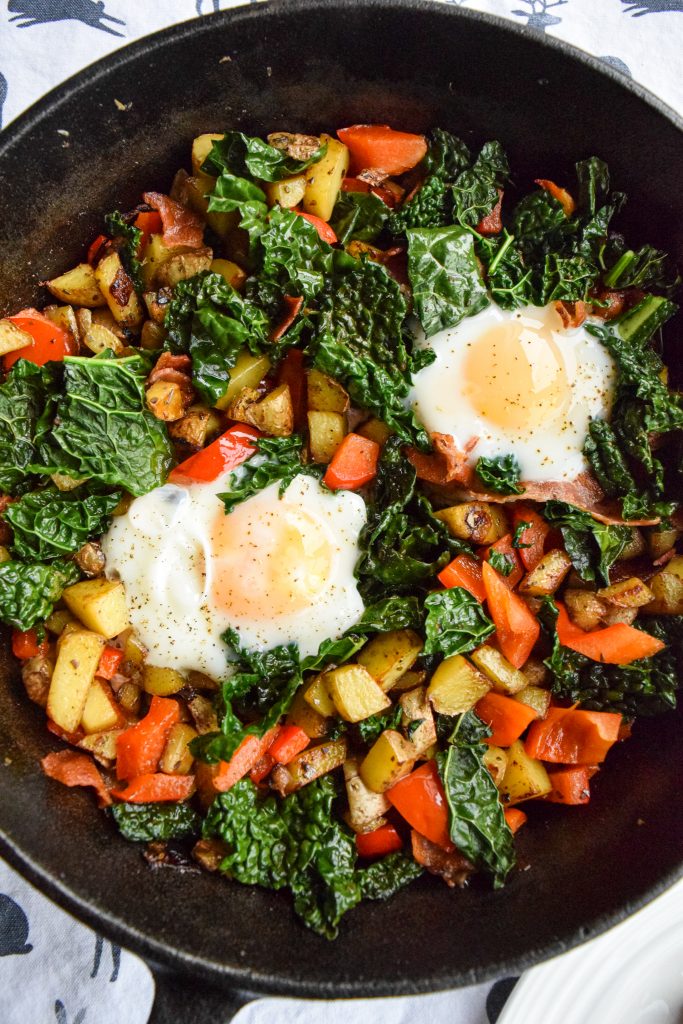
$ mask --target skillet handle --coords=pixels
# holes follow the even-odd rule
[[[234,990],[219,989],[201,980],[165,970],[149,963],[154,975],[156,988],[155,998],[148,1024],[178,1024],[184,1022],[195,1024],[228,1024],[239,1009],[254,997],[247,993],[241,993]]]

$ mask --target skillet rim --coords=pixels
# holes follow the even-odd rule
[[[31,858],[0,827],[0,854],[34,886],[80,920],[154,963],[170,967],[223,988],[245,988],[254,993],[320,998],[389,996],[438,991],[516,974],[598,936],[651,901],[683,876],[683,862],[613,912],[604,913],[573,933],[491,965],[466,971],[442,969],[432,977],[426,972],[418,977],[355,983],[297,979],[236,964],[221,965],[179,949],[174,948],[92,904],[51,873],[34,864]],[[562,40],[502,17],[460,7],[438,0],[266,0],[183,21],[140,38],[95,61],[41,97],[0,132],[0,159],[44,118],[51,116],[60,105],[106,76],[171,40],[179,42],[186,38],[230,28],[234,23],[267,19],[270,14],[324,12],[332,7],[417,13],[423,12],[488,24],[504,35],[533,40],[540,45],[596,72],[635,97],[664,118],[683,135],[683,116],[642,85],[596,57]]]

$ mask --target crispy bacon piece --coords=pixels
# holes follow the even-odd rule
[[[498,189],[498,193],[499,197],[498,201],[489,214],[482,218],[477,225],[476,230],[479,234],[488,236],[498,234],[502,229],[502,218],[501,214],[503,195],[503,189]]]
[[[269,340],[273,342],[281,339],[295,320],[304,304],[304,299],[300,296],[297,297],[285,295],[283,298],[283,313],[281,319],[271,332]]]
[[[318,137],[299,133],[277,132],[267,136],[268,144],[274,148],[284,152],[292,159],[303,161],[309,160],[320,147],[321,141]]]
[[[41,766],[45,774],[67,786],[91,786],[96,790],[99,805],[103,807],[111,804],[112,800],[101,774],[92,759],[87,754],[66,750],[47,754],[41,761]]]
[[[191,378],[192,361],[188,355],[174,355],[165,351],[160,356],[148,377],[146,382],[148,387],[160,380],[177,384],[181,389],[184,401],[188,404],[192,401],[194,394]]]
[[[575,202],[571,194],[551,180],[545,179],[535,179],[535,183],[548,192],[559,202],[563,209],[566,217],[570,217],[574,213],[576,206]]]
[[[406,448],[406,456],[415,469],[419,479],[438,485],[444,485],[457,482],[469,487],[473,478],[473,468],[467,465],[468,456],[477,443],[478,438],[471,438],[463,450],[456,445],[452,435],[437,433],[430,434],[435,453],[423,453],[411,447]]]
[[[473,864],[458,851],[448,852],[415,830],[411,830],[412,851],[414,859],[431,873],[443,878],[448,887],[463,886],[474,869]]]
[[[579,327],[586,319],[588,308],[586,303],[582,301],[570,302],[561,300],[554,303],[556,309],[562,321],[564,329]]]
[[[156,192],[147,192],[143,194],[144,202],[160,213],[163,226],[163,242],[167,247],[186,246],[190,248],[201,248],[203,244],[204,225],[202,221],[194,212],[167,196]]]

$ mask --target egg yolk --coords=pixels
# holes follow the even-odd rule
[[[571,389],[562,350],[557,337],[561,324],[559,316],[553,307],[548,307],[542,320],[523,315],[495,326],[467,345],[469,350],[463,362],[464,380],[460,390],[482,418],[505,429],[521,432],[531,431],[567,413],[571,399]]]
[[[246,502],[227,515],[221,512],[214,521],[212,536],[212,577],[210,587],[213,606],[225,612],[229,619],[268,620],[311,608],[328,585],[333,566],[333,550],[323,524],[300,507],[291,505],[282,499],[275,508]]]

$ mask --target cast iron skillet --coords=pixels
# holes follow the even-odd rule
[[[410,0],[347,2],[304,1],[241,8],[162,32],[100,62],[42,100],[0,137],[0,187],[3,233],[0,279],[0,312],[40,300],[38,282],[76,261],[108,210],[135,204],[143,187],[164,187],[187,156],[192,135],[221,128],[318,130],[360,121],[385,121],[413,131],[440,124],[472,140],[502,139],[520,185],[540,176],[569,182],[573,160],[597,152],[609,161],[615,182],[634,197],[625,218],[631,237],[681,253],[683,238],[681,124],[671,112],[613,70],[556,42],[502,21],[453,7]],[[328,944],[297,924],[286,897],[227,883],[213,876],[148,871],[137,848],[119,839],[87,794],[60,787],[41,775],[37,759],[55,745],[7,665],[0,693],[0,824],[2,853],[31,880],[82,919],[148,958],[225,986],[316,997],[382,995],[433,990],[518,971],[598,934],[671,884],[681,871],[683,799],[678,770],[683,754],[681,714],[638,722],[633,739],[614,752],[587,809],[530,808],[531,823],[519,837],[521,869],[500,893],[479,884],[455,893],[433,879],[421,880],[389,903],[364,905],[347,916],[337,943]],[[195,1002],[191,1020],[201,1019]]]

